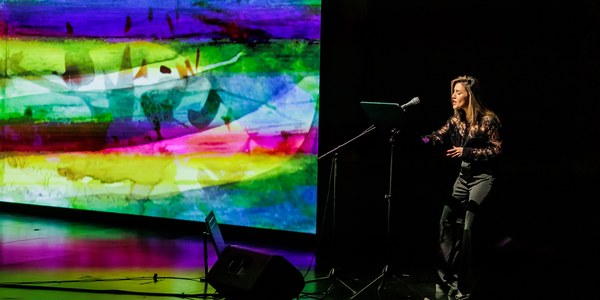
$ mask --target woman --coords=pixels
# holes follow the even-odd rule
[[[452,294],[456,293],[456,299],[469,299],[473,287],[476,268],[472,244],[472,231],[478,209],[484,200],[489,196],[492,189],[495,177],[494,171],[495,162],[502,151],[502,143],[499,133],[501,124],[496,114],[482,105],[480,97],[480,86],[478,80],[471,76],[460,76],[451,81],[451,102],[454,113],[441,128],[422,138],[425,143],[435,145],[443,145],[449,147],[446,152],[447,157],[460,160],[460,170],[453,186],[451,197],[445,201],[440,220],[440,246],[441,262],[438,268],[438,273],[441,281],[436,290],[440,292]],[[456,230],[457,225],[463,227]]]

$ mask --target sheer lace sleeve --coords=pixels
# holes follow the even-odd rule
[[[449,139],[452,131],[451,129],[454,125],[453,126],[453,121],[454,117],[450,117],[445,123],[442,127],[428,135],[426,135],[426,137],[432,145],[436,146],[445,144]]]

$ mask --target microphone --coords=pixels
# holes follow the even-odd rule
[[[401,104],[401,108],[405,111],[407,107],[419,104],[420,102],[420,101],[419,97],[414,97],[408,102],[402,105]]]

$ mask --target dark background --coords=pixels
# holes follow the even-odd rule
[[[485,205],[480,218],[481,230],[498,257],[511,253],[509,261],[536,262],[529,268],[541,271],[548,265],[568,266],[560,271],[578,271],[589,264],[599,236],[595,210],[600,166],[597,145],[599,126],[597,87],[600,73],[600,5],[595,1],[412,1],[324,0],[323,4],[322,25],[321,92],[319,181],[320,225],[325,247],[339,265],[382,265],[389,262],[395,269],[409,272],[434,266],[441,201],[450,194],[457,171],[457,163],[444,157],[441,151],[421,146],[418,137],[439,128],[452,112],[450,102],[450,81],[460,75],[472,75],[480,80],[483,90],[483,102],[500,116],[503,125],[504,155],[498,176],[495,195]],[[337,150],[337,171],[333,177],[331,171],[334,154],[322,155],[359,135],[372,123],[360,107],[359,101],[372,101],[405,103],[416,96],[420,98],[421,104],[407,108],[408,124],[395,140],[393,152],[386,132],[374,131],[360,137]],[[393,155],[391,196],[387,202],[391,156]],[[389,247],[387,243],[387,207],[390,203]]]

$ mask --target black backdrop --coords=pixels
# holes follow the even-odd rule
[[[411,0],[407,1],[325,0],[323,4],[322,27],[320,151],[321,155],[355,137],[371,124],[359,105],[359,101],[377,101],[405,103],[415,96],[421,97],[421,104],[406,109],[409,123],[394,143],[393,181],[390,202],[390,247],[386,246],[387,236],[387,195],[391,152],[387,134],[375,131],[362,136],[338,150],[336,185],[332,185],[330,172],[333,155],[322,157],[319,162],[320,231],[338,265],[380,265],[387,262],[406,271],[433,266],[437,234],[437,222],[442,199],[448,196],[457,171],[455,163],[447,160],[441,153],[418,144],[418,136],[438,128],[451,113],[449,81],[459,75],[471,74],[481,81],[485,103],[498,113],[503,123],[504,155],[497,184],[496,195],[486,206],[483,224],[490,242],[500,251],[511,251],[528,262],[532,257],[537,263],[529,268],[540,268],[558,261],[571,267],[568,271],[577,271],[597,249],[593,246],[598,238],[594,207],[600,197],[596,188],[600,173],[600,160],[597,149],[599,100],[596,91],[600,73],[600,5],[594,1],[455,1]],[[501,241],[511,241],[502,247],[498,246]],[[335,199],[335,219],[331,213]]]

